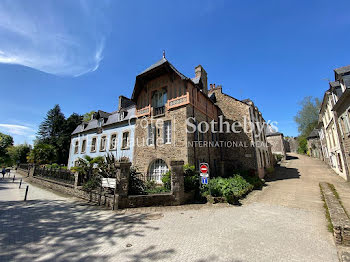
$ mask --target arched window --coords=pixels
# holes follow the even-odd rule
[[[157,182],[161,183],[162,181],[162,177],[165,173],[169,171],[169,170],[164,160],[160,159],[155,159],[151,164],[149,170],[149,174],[150,180],[154,180]]]

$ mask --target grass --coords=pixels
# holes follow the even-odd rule
[[[335,186],[333,184],[327,183],[335,196],[338,200],[344,211],[348,218],[350,218],[348,212],[347,214],[347,210],[344,207],[339,195],[335,188]]]
[[[321,198],[324,203],[323,205],[325,209],[325,216],[328,222],[327,227],[329,232],[333,233],[334,232],[333,225],[331,221],[331,219],[329,211],[326,203],[325,200],[322,190],[321,185],[319,185],[321,194]]]

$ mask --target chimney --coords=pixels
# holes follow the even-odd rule
[[[199,77],[201,82],[202,82],[202,85],[203,91],[206,95],[208,93],[207,78],[207,73],[201,65],[197,65],[199,66],[195,67],[195,77]]]
[[[210,84],[210,90],[213,88],[213,84]]]

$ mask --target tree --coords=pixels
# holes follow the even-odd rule
[[[67,164],[69,156],[69,152],[71,137],[72,132],[75,130],[78,125],[82,123],[82,119],[83,117],[78,114],[74,113],[70,116],[69,116],[62,127],[61,135],[59,137],[57,141],[57,151],[59,152],[57,161],[61,164]]]
[[[54,146],[57,153],[57,162],[60,164],[67,164],[69,155],[69,151],[71,136],[72,133],[75,129],[82,121],[82,116],[74,113],[66,119],[59,106],[60,105],[55,105],[54,108],[50,109],[47,114],[43,122],[40,124],[38,134],[37,144],[48,144]]]
[[[314,129],[318,122],[319,113],[320,105],[321,104],[319,99],[310,96],[306,97],[299,103],[301,107],[294,119],[298,126],[298,130],[301,135],[307,137],[313,129]]]
[[[38,164],[50,164],[56,162],[57,158],[57,153],[56,149],[53,145],[41,143],[35,145],[33,149],[30,153],[28,159],[30,162]]]
[[[7,150],[8,154],[10,157],[13,164],[18,163],[16,162],[22,163],[26,163],[27,161],[27,157],[31,149],[31,146],[27,144],[21,144],[23,145],[12,146],[8,147]]]
[[[38,137],[39,143],[47,143],[52,145],[56,145],[57,144],[57,140],[62,133],[63,129],[63,125],[65,124],[65,117],[63,113],[61,111],[60,106],[56,104],[53,109],[50,109],[47,114],[43,122],[40,124],[38,133]]]
[[[8,147],[13,145],[14,142],[12,136],[1,133],[0,134],[0,165],[7,165],[11,164],[11,160],[9,155],[8,154],[7,149]]]
[[[85,113],[83,116],[83,121],[86,122],[90,121],[92,117],[92,116],[95,112],[96,111],[92,111]]]

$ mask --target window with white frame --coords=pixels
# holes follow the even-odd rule
[[[86,140],[85,138],[82,142],[81,153],[85,153],[86,149]]]
[[[127,149],[129,146],[129,142],[130,144],[129,139],[129,132],[124,132],[122,138],[122,149]]]
[[[155,159],[151,164],[149,170],[149,174],[150,180],[153,180],[157,182],[162,183],[162,179],[163,175],[169,171],[169,170],[164,160],[160,159]]]
[[[75,145],[74,152],[76,154],[78,154],[79,150],[79,141],[77,141],[79,140],[75,141]]]
[[[96,150],[96,146],[97,138],[95,137],[92,138],[91,148],[91,152],[95,152]]]
[[[164,124],[164,143],[168,143],[167,144],[171,143],[172,134],[171,121],[165,121]]]
[[[106,147],[106,136],[102,136],[101,139],[100,147],[100,151],[105,151]]]
[[[154,145],[155,143],[155,126],[151,124],[148,125],[147,140],[147,144],[150,145]]]
[[[117,134],[112,134],[111,137],[110,144],[110,148],[111,150],[115,150],[117,147]]]

